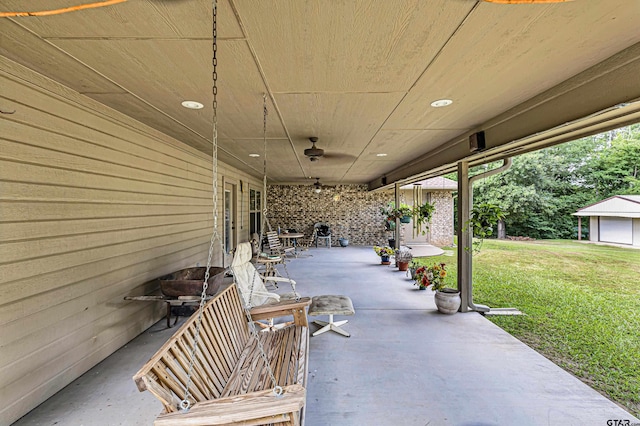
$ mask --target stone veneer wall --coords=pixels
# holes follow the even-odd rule
[[[292,228],[309,236],[312,232],[314,223],[325,222],[332,228],[332,245],[338,245],[338,238],[344,237],[349,239],[349,244],[358,245],[374,245],[387,244],[388,234],[384,228],[384,221],[379,209],[394,198],[393,191],[369,192],[366,185],[338,185],[334,187],[324,186],[320,194],[314,193],[311,186],[297,185],[269,185],[267,198],[270,224],[276,230],[278,226],[288,229]]]
[[[454,242],[454,223],[453,219],[454,209],[452,193],[449,191],[434,191],[430,193],[430,202],[435,204],[435,208],[431,223],[429,234],[429,243],[438,246],[452,246]]]
[[[351,245],[388,245],[389,232],[385,231],[383,218],[379,209],[394,199],[394,191],[369,192],[366,185],[340,185],[333,187],[325,186],[320,194],[314,193],[309,185],[270,185],[268,189],[269,219],[272,228],[295,229],[308,235],[312,234],[314,222],[327,222],[332,230],[332,245],[338,245],[337,239],[343,237],[348,238]],[[453,244],[453,200],[450,191],[434,191],[431,195],[431,202],[436,202],[436,209],[433,217],[428,240],[431,244],[444,246]]]

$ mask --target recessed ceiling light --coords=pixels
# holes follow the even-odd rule
[[[378,157],[385,157],[388,155],[385,153],[379,153],[375,155]]]
[[[260,155],[255,153],[251,153],[250,152],[249,157],[251,157],[255,158],[260,157]]]
[[[194,110],[201,109],[205,106],[204,105],[198,102],[194,101],[184,101],[181,103],[183,107],[190,109],[196,109]]]
[[[441,107],[445,107],[450,105],[454,102],[452,100],[448,99],[439,99],[441,100],[437,100],[431,103],[431,106],[435,108]]]

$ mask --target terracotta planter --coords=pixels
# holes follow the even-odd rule
[[[460,293],[457,289],[445,288],[442,290],[437,290],[434,298],[436,306],[439,312],[446,314],[455,314],[460,307],[461,303]]]
[[[407,271],[408,269],[409,262],[406,262],[398,261],[397,264],[400,271]]]

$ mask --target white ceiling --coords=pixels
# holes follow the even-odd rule
[[[399,178],[443,162],[462,158],[460,153],[416,165],[416,158],[425,158],[452,147],[470,132],[507,122],[509,129],[488,135],[488,144],[496,146],[640,96],[640,51],[640,2],[633,0],[589,0],[543,5],[502,5],[466,0],[221,0],[218,4],[219,131],[220,159],[255,175],[262,173],[262,158],[250,158],[249,153],[263,153],[263,93],[268,98],[268,149],[269,177],[272,182],[297,182],[314,175],[327,183],[371,183],[385,174]],[[0,53],[204,152],[211,153],[212,126],[211,63],[211,4],[209,0],[133,0],[113,6],[39,18],[0,18]],[[41,10],[77,4],[79,0],[3,0],[0,11]],[[312,164],[303,154],[310,136],[317,136],[328,157]],[[573,96],[559,107],[559,95],[581,87],[591,87],[589,96]],[[182,100],[201,101],[206,107],[198,112],[181,107]],[[436,109],[429,104],[442,97],[454,100],[453,106]],[[521,114],[552,103],[532,115]]]

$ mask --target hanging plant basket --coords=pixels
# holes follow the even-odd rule
[[[473,237],[477,239],[477,241],[473,241],[472,248],[474,253],[478,253],[482,246],[484,239],[492,236],[494,226],[496,226],[499,221],[505,219],[505,214],[499,206],[486,203],[482,203],[474,206],[470,213],[470,220],[464,225],[470,227]]]
[[[410,223],[411,219],[411,216],[405,215],[400,218],[400,222],[406,224]]]
[[[414,219],[414,233],[421,233],[423,236],[429,228],[429,224],[433,215],[435,208],[435,204],[426,202],[421,205],[416,205],[413,210]]]

